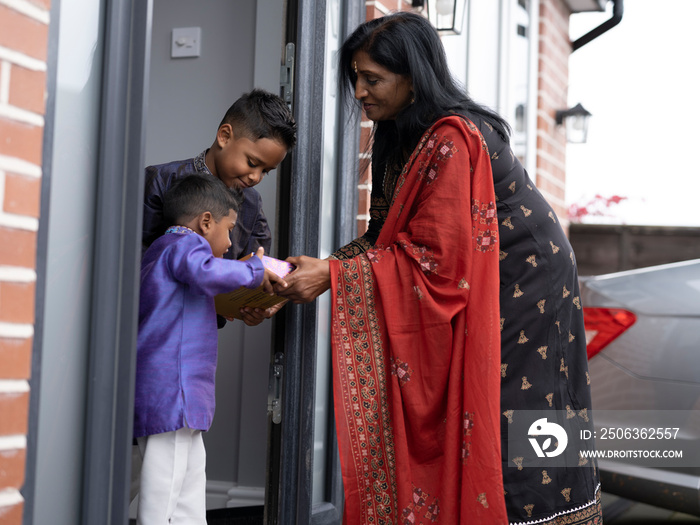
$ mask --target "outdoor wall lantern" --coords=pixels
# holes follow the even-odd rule
[[[584,108],[580,103],[566,110],[557,110],[555,116],[556,125],[561,125],[565,123],[566,127],[566,138],[569,143],[585,143],[587,139],[588,126],[591,113]]]
[[[412,0],[412,7],[426,11],[427,17],[431,23],[441,35],[457,35],[461,34],[467,0]]]

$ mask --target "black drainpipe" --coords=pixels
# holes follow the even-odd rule
[[[608,20],[579,38],[572,43],[572,52],[573,52],[582,47],[602,34],[620,23],[623,15],[623,0],[611,0],[614,4],[612,17]]]

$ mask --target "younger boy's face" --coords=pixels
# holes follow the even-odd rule
[[[217,134],[217,142],[220,148],[213,156],[213,163],[208,165],[213,174],[225,183],[228,187],[241,189],[254,186],[261,182],[265,174],[278,167],[287,154],[287,147],[276,139],[263,138],[253,141],[243,136],[239,137],[234,136],[230,125],[224,123]]]
[[[220,258],[227,252],[231,245],[230,234],[234,227],[237,219],[237,213],[231,209],[228,215],[221,218],[218,222],[214,221],[209,231],[203,234],[205,238],[211,246],[213,255]]]

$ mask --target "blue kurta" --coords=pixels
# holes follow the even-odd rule
[[[265,268],[259,258],[253,257],[244,262],[228,260],[214,257],[209,244],[203,237],[188,229],[178,227],[178,233],[168,233],[157,239],[145,253],[142,259],[137,358],[134,428],[134,438],[171,431],[186,427],[206,431],[212,423],[215,405],[215,374],[217,358],[217,326],[213,295],[241,287],[256,288],[261,284]]]

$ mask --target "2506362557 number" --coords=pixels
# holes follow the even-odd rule
[[[619,440],[623,439],[646,440],[667,440],[676,439],[679,429],[678,427],[654,428],[626,428],[602,427],[597,437],[602,440],[609,439],[615,439]]]

